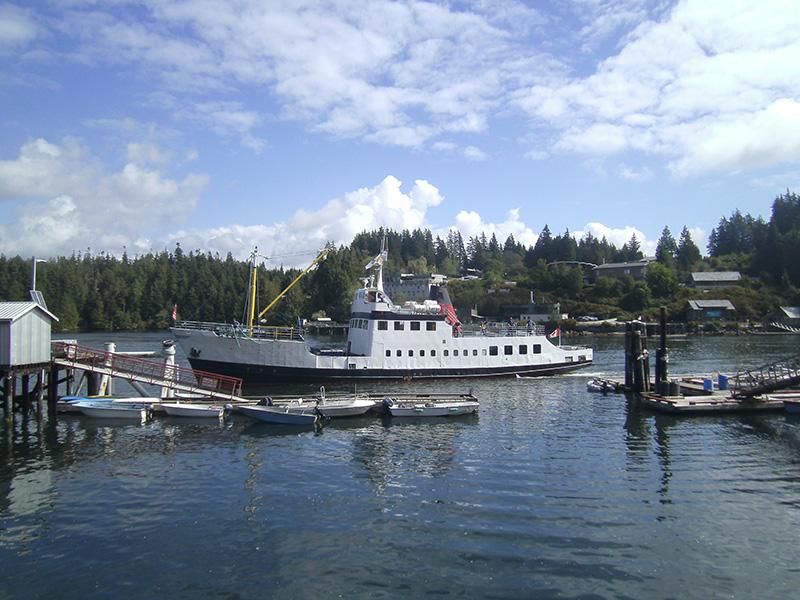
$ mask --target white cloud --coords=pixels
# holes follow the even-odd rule
[[[349,244],[357,233],[382,227],[400,230],[430,227],[426,219],[428,208],[440,205],[444,198],[436,187],[424,180],[417,180],[407,194],[402,191],[402,182],[390,175],[373,188],[364,187],[328,201],[317,210],[299,209],[287,220],[269,225],[257,225],[253,226],[231,225],[205,230],[184,231],[168,236],[168,244],[179,241],[184,248],[210,250],[223,253],[232,252],[235,256],[244,257],[255,244],[267,255],[281,255],[300,250],[319,249],[328,241],[338,244]],[[294,257],[285,259],[284,264],[294,266],[307,262],[307,257]]]
[[[145,232],[158,233],[173,228],[190,214],[207,184],[207,176],[191,174],[179,180],[166,177],[159,171],[142,163],[129,162],[117,172],[109,172],[74,139],[66,139],[60,144],[53,144],[41,138],[23,145],[16,160],[0,161],[0,200],[20,202],[15,221],[0,226],[0,252],[7,254],[40,255],[67,254],[90,246],[94,249],[115,252],[124,244],[131,244]],[[141,148],[131,154],[141,154]],[[160,153],[154,147],[151,152]]]
[[[465,157],[470,160],[475,161],[483,161],[488,159],[488,155],[480,149],[474,146],[466,146],[463,152]]]
[[[179,229],[194,210],[207,184],[207,176],[192,173],[181,180],[168,177],[149,165],[166,159],[166,154],[157,146],[130,144],[127,149],[129,162],[117,172],[109,172],[76,141],[68,139],[58,145],[39,138],[23,146],[15,160],[0,161],[0,199],[22,202],[14,220],[0,227],[0,253],[45,256],[78,252],[91,245],[92,250],[119,254],[123,246],[139,251],[171,247],[179,241],[184,249],[229,253],[243,259],[256,244],[262,253],[271,256],[321,248],[327,241],[346,245],[361,231],[387,227],[395,230],[432,229],[435,235],[446,236],[448,228],[434,228],[428,220],[428,210],[444,203],[444,197],[437,187],[425,180],[417,180],[406,193],[400,180],[390,175],[373,187],[360,188],[328,201],[316,209],[298,209],[286,221],[253,225],[229,224],[207,229]],[[451,227],[459,229],[465,239],[485,233],[489,238],[493,233],[502,244],[510,235],[526,246],[534,245],[538,236],[521,218],[520,209],[510,209],[502,222],[486,222],[477,211],[458,211]],[[615,229],[596,222],[572,234],[579,238],[588,230],[620,247],[635,233],[646,253],[654,252],[654,243],[648,241],[640,230],[630,227]],[[307,261],[307,256],[280,259],[286,266],[297,266]],[[698,244],[705,239],[702,230],[691,230]]]
[[[484,232],[488,238],[494,234],[501,244],[505,242],[509,235],[513,235],[516,241],[527,246],[535,245],[538,235],[520,219],[520,210],[515,208],[508,211],[506,220],[500,223],[485,222],[477,212],[471,211],[460,211],[456,216],[453,227],[460,231],[465,241],[469,238],[479,236]]]
[[[781,0],[759,2],[710,0],[686,0],[678,3],[660,20],[643,21],[624,40],[618,52],[600,63],[589,77],[556,77],[550,80],[541,80],[516,96],[515,103],[545,125],[553,126],[559,133],[554,150],[605,157],[631,150],[667,157],[676,176],[689,176],[717,170],[726,171],[798,162],[798,121],[797,100],[800,96],[800,11]],[[606,20],[612,24],[634,14],[640,20],[641,10],[634,1]],[[583,33],[592,38],[589,28]],[[586,2],[597,7],[600,2]]]
[[[652,172],[648,167],[644,167],[637,169],[621,163],[618,170],[620,177],[628,181],[641,182],[649,180],[652,176]]]
[[[632,226],[627,226],[619,228],[610,227],[598,222],[589,222],[584,226],[582,230],[577,230],[572,232],[573,237],[579,240],[589,233],[593,236],[599,239],[605,238],[610,243],[614,245],[618,248],[625,244],[635,235],[640,244],[641,250],[644,254],[650,256],[654,255],[657,241],[648,240],[642,231]]]
[[[172,155],[170,151],[162,148],[156,144],[151,142],[136,142],[128,144],[127,153],[128,161],[141,165],[151,165],[160,166],[167,165],[171,160]]]
[[[34,39],[39,32],[39,28],[35,21],[27,11],[10,4],[4,4],[0,6],[0,52],[7,48],[12,48],[26,45]]]
[[[417,147],[445,133],[483,133],[494,110],[503,105],[510,86],[552,70],[555,61],[529,43],[528,36],[544,23],[542,15],[519,2],[477,3],[456,9],[439,3],[378,0],[364,4],[341,1],[280,4],[243,0],[234,4],[177,0],[168,4],[154,3],[143,9],[146,17],[134,22],[116,5],[76,5],[63,13],[61,32],[79,40],[78,55],[82,61],[123,63],[160,76],[162,96],[210,92],[229,97],[243,90],[264,94],[253,106],[277,99],[283,118],[302,119],[314,129],[345,137],[362,137],[381,144]],[[249,145],[256,141],[242,135],[240,121],[231,123],[227,117],[251,117],[256,109],[243,106],[210,111],[191,102],[177,101],[175,111],[208,118],[221,129],[238,131]]]

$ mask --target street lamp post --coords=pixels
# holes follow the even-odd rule
[[[37,263],[44,263],[48,261],[42,259],[38,259],[34,257],[33,259],[32,278],[32,283],[31,290],[34,291],[36,290],[36,268]]]

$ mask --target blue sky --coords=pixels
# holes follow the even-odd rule
[[[246,256],[255,244],[268,256],[321,247],[326,240],[347,244],[356,232],[385,225],[395,229],[427,227],[442,235],[455,226],[467,237],[483,232],[532,244],[545,224],[554,232],[603,235],[619,246],[635,234],[651,252],[665,224],[677,235],[685,224],[702,248],[711,229],[735,209],[767,217],[774,197],[800,185],[800,2],[690,0],[679,2],[627,0],[424,2],[281,2],[234,0],[0,2],[0,253],[49,256],[86,250],[133,254],[176,246]]]

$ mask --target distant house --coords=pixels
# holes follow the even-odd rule
[[[800,307],[795,307],[781,306],[780,309],[781,313],[779,317],[781,323],[788,326],[795,327],[800,326]]]
[[[593,268],[594,279],[596,282],[599,277],[622,278],[629,276],[636,280],[642,280],[646,277],[648,265],[656,259],[647,257],[638,261],[602,264]]]
[[[447,283],[447,276],[434,273],[427,275],[419,275],[408,273],[403,273],[397,276],[389,278],[384,282],[384,289],[391,299],[398,301],[402,299],[406,300],[421,301],[429,298],[430,289],[431,285],[442,285]]]
[[[694,272],[691,274],[693,287],[704,289],[710,289],[726,287],[740,284],[741,278],[741,274],[737,271],[726,271],[724,272]]]
[[[531,303],[519,305],[507,305],[502,308],[502,321],[506,321],[510,317],[516,320],[525,321],[530,318],[531,322],[546,322],[559,319],[561,311],[560,303],[555,303],[531,302]]]
[[[719,319],[732,319],[735,312],[735,306],[728,300],[689,300],[687,303],[686,316],[688,321],[699,321]]]

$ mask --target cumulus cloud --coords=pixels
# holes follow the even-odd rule
[[[209,250],[222,253],[232,252],[236,256],[243,257],[256,245],[267,255],[276,254],[281,255],[295,251],[320,248],[328,241],[338,244],[349,244],[357,233],[382,227],[399,230],[429,227],[426,217],[429,209],[442,203],[443,197],[435,186],[424,180],[417,180],[407,193],[402,191],[402,182],[390,174],[375,187],[363,187],[330,200],[315,210],[299,209],[287,220],[269,225],[244,226],[235,224],[210,229],[183,231],[168,236],[168,243],[180,242],[183,248]],[[288,265],[301,264],[306,258],[294,258],[283,262]]]
[[[454,228],[461,232],[463,238],[467,238],[479,236],[484,232],[488,238],[494,234],[501,244],[507,239],[509,235],[513,235],[516,241],[527,246],[535,245],[538,235],[520,219],[520,209],[515,208],[508,211],[506,220],[500,223],[485,222],[479,213],[472,211],[459,211],[455,218]]]
[[[618,228],[610,227],[598,222],[589,222],[580,230],[573,231],[572,234],[574,238],[579,240],[589,234],[599,239],[604,238],[618,248],[627,243],[634,235],[640,244],[641,251],[647,256],[651,256],[655,254],[655,249],[658,241],[648,240],[645,234],[640,230],[632,226],[626,226]]]
[[[390,174],[373,187],[363,187],[329,200],[316,208],[300,208],[285,220],[269,224],[244,225],[235,223],[210,228],[180,229],[190,214],[194,211],[209,179],[201,174],[190,174],[181,179],[169,177],[152,165],[167,161],[170,155],[155,145],[127,145],[127,162],[119,171],[110,172],[75,140],[68,139],[56,144],[40,138],[23,145],[16,159],[0,161],[0,200],[21,203],[14,218],[0,227],[0,253],[51,256],[87,249],[119,254],[124,245],[131,252],[173,247],[179,241],[184,249],[217,252],[245,258],[255,245],[268,256],[318,249],[328,242],[347,245],[359,232],[385,227],[397,230],[431,229],[435,235],[446,237],[448,229],[457,228],[465,239],[485,233],[489,237],[494,234],[501,243],[511,235],[526,247],[536,244],[537,233],[523,221],[520,209],[510,209],[502,222],[490,222],[474,211],[458,211],[451,226],[437,227],[428,220],[429,210],[444,203],[444,196],[436,186],[425,180],[416,180],[406,192],[401,181]],[[614,229],[598,223],[590,223],[583,229],[620,246],[636,234],[646,252],[654,250],[641,231],[632,227]],[[308,257],[280,259],[287,266],[300,266]],[[585,232],[574,232],[577,238]]]
[[[670,169],[678,176],[691,176],[713,171],[726,171],[798,162],[798,122],[797,99],[800,95],[800,40],[795,33],[800,25],[800,13],[779,0],[754,3],[743,1],[684,0],[660,18],[642,21],[623,39],[619,51],[602,61],[589,76],[556,77],[549,81],[543,80],[516,94],[515,103],[541,123],[556,130],[555,151],[606,157],[630,150],[667,158]],[[635,5],[631,10],[621,9],[620,15],[642,13]]]
[[[116,252],[126,243],[131,244],[145,232],[159,233],[183,221],[195,207],[198,199],[207,184],[207,176],[192,173],[179,180],[167,177],[160,171],[143,162],[128,162],[118,171],[110,172],[74,139],[67,139],[58,144],[39,138],[23,145],[16,159],[0,161],[0,201],[14,201],[18,206],[15,217],[10,223],[0,226],[0,252],[7,254],[29,254],[46,255],[67,254],[91,246],[95,249]],[[162,159],[162,151],[152,146],[148,153]],[[129,159],[142,153],[141,149],[129,149]]]

